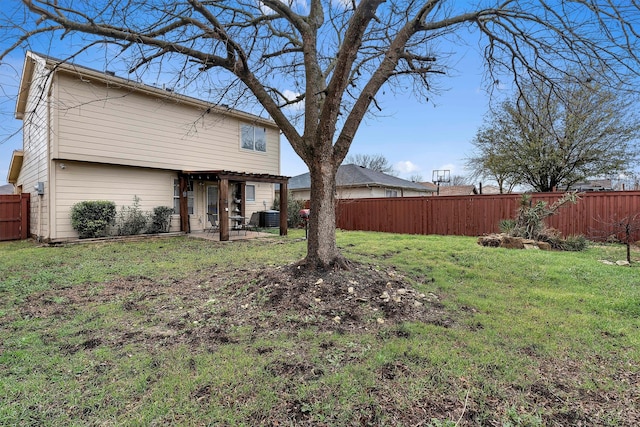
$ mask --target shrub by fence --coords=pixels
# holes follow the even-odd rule
[[[350,199],[339,200],[337,207],[337,226],[342,229],[415,234],[425,234],[476,236],[498,232],[500,220],[514,217],[521,197],[520,193],[499,195],[444,196],[396,198]],[[580,194],[581,200],[575,205],[565,207],[556,215],[547,220],[547,225],[559,230],[564,236],[583,235],[593,240],[605,240],[617,231],[607,224],[640,212],[640,191],[617,191],[615,192],[592,192]],[[533,193],[532,203],[542,200],[551,204],[565,193]],[[640,232],[636,232],[633,239],[640,240]]]

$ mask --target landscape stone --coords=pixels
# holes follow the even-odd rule
[[[552,248],[550,243],[546,242],[539,241],[538,240],[537,245],[540,250],[550,251]]]

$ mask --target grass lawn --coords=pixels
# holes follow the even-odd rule
[[[306,248],[303,231],[294,230],[286,237],[223,243],[179,237],[128,242],[43,247],[28,241],[0,243],[0,425],[101,426],[137,425],[312,426],[640,426],[640,253],[631,267],[605,265],[600,260],[625,260],[625,247],[614,245],[592,246],[582,252],[549,252],[480,247],[474,238],[402,235],[364,232],[338,232],[338,245],[355,267],[352,271],[309,275],[282,267],[303,258]]]

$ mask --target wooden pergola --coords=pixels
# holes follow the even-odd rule
[[[280,213],[279,222],[280,235],[287,235],[287,211],[288,177],[278,175],[250,173],[220,170],[221,171],[183,171],[178,174],[180,191],[179,199],[180,213],[180,229],[187,233],[191,233],[189,221],[187,192],[188,192],[188,181],[218,181],[218,205],[220,241],[228,241],[230,231],[228,226],[229,220],[229,184],[239,184],[243,202],[245,197],[246,182],[263,182],[280,184],[280,196],[279,209]],[[245,203],[242,202],[240,215],[245,218]]]

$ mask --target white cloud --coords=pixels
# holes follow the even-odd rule
[[[296,99],[301,94],[290,90],[284,90],[282,93],[286,101],[292,101]],[[304,100],[302,100],[288,106],[286,108],[298,110],[299,111],[304,109],[304,104],[305,106]]]
[[[394,169],[395,169],[402,174],[410,174],[416,172],[420,170],[420,167],[416,165],[410,161],[399,161],[394,164]]]
[[[290,0],[282,1],[280,2],[287,4],[292,10],[302,12],[308,12],[309,6],[306,0]],[[274,14],[274,10],[264,4],[262,1],[258,0],[258,6],[263,14],[267,15]]]

